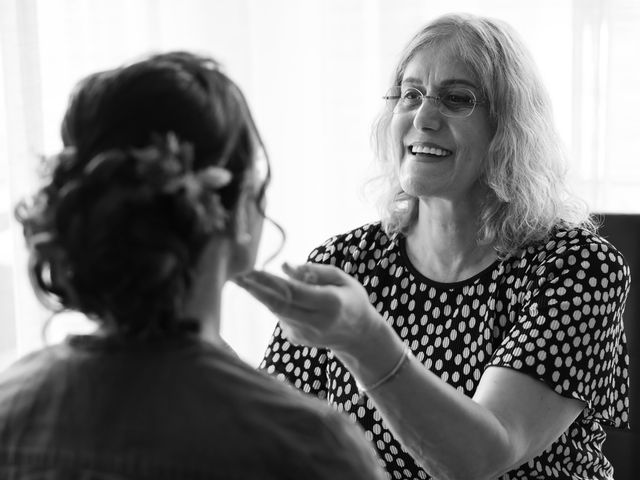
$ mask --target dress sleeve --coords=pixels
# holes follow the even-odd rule
[[[490,360],[489,365],[508,367],[528,374],[546,383],[560,395],[581,400],[587,404],[587,412],[603,423],[617,427],[628,428],[629,390],[627,349],[622,317],[630,283],[629,268],[620,253],[607,242],[597,238],[591,242],[569,245],[553,252],[537,268],[525,292],[522,307]]]

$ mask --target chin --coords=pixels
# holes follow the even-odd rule
[[[409,195],[416,198],[433,196],[437,195],[442,192],[442,188],[432,183],[425,182],[424,179],[419,179],[422,181],[401,181],[400,184],[404,192]]]

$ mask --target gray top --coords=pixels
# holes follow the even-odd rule
[[[239,479],[369,479],[385,478],[375,455],[354,422],[315,399],[309,398],[255,370],[231,354],[203,341],[183,338],[148,343],[78,336],[25,357],[0,375],[0,478],[24,479],[27,472],[46,479]]]

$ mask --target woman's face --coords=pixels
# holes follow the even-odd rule
[[[400,183],[405,192],[415,197],[426,198],[438,197],[455,201],[475,201],[480,193],[479,182],[484,160],[493,134],[486,105],[477,104],[470,116],[462,118],[447,117],[440,112],[438,104],[429,99],[424,99],[420,107],[394,113],[390,126],[392,141],[398,150],[399,162],[397,166]],[[407,66],[401,82],[402,92],[409,88],[415,88],[423,94],[434,96],[442,95],[444,87],[461,87],[472,91],[477,99],[482,99],[480,86],[467,66],[447,48],[427,47],[416,53]]]

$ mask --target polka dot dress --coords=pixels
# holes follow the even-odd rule
[[[310,254],[309,261],[336,265],[359,280],[366,288],[371,302],[425,367],[464,394],[472,396],[485,369],[489,366],[501,366],[520,371],[543,381],[561,395],[585,401],[587,408],[561,437],[539,456],[504,475],[502,479],[577,478],[602,479],[611,477],[612,467],[599,449],[604,437],[603,424],[628,428],[628,360],[622,322],[622,314],[629,287],[629,269],[619,252],[602,238],[580,229],[558,230],[547,243],[529,247],[504,260],[500,260],[470,279],[453,283],[439,283],[424,277],[409,263],[403,236],[387,237],[377,222],[330,239]],[[358,391],[354,377],[329,350],[290,345],[277,326],[261,367],[295,385],[298,389],[326,400],[338,410],[346,413],[363,427],[366,437],[373,443],[390,479],[430,479],[396,440],[369,398]]]

